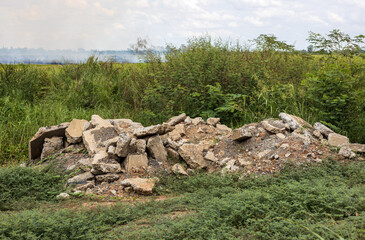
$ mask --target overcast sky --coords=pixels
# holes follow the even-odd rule
[[[295,45],[297,49],[305,49],[309,45],[306,41],[309,31],[325,34],[331,30],[337,28],[351,36],[365,34],[365,0],[0,0],[0,47],[20,47],[54,49],[75,49],[79,48],[104,50],[109,49],[119,50],[126,49],[135,42],[138,37],[148,37],[154,46],[164,46],[167,42],[178,46],[189,38],[207,33],[214,37],[218,36],[225,39],[245,41],[256,38],[260,34],[274,34],[279,39]]]

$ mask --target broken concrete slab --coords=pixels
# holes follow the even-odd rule
[[[155,183],[159,180],[156,178],[152,178],[154,179],[148,178],[130,178],[122,181],[121,184],[126,187],[132,187],[133,190],[138,193],[146,195],[150,195],[153,193],[153,189],[155,185]]]
[[[328,144],[337,147],[348,146],[349,144],[349,139],[345,136],[335,133],[330,133],[328,136]]]
[[[142,170],[147,168],[148,166],[148,161],[147,154],[129,154],[125,160],[124,163],[125,168],[128,173],[132,172],[133,169],[140,169]]]
[[[203,156],[204,146],[197,144],[185,143],[187,144],[183,144],[179,149],[178,152],[184,161],[192,168],[196,168],[200,169],[204,168],[208,166],[208,162],[205,160]]]
[[[169,158],[174,161],[176,161],[180,160],[180,156],[177,151],[176,151],[170,147],[167,147],[166,150],[168,158]]]
[[[315,129],[321,133],[325,138],[328,138],[328,136],[330,133],[334,133],[335,132],[323,124],[319,122],[317,122],[313,125],[314,129]]]
[[[160,136],[159,135],[155,135],[155,136],[150,137],[147,142],[147,147],[148,151],[154,159],[155,159],[160,162],[164,162],[167,161],[167,153],[163,144]]]
[[[146,140],[144,139],[138,139],[132,138],[130,143],[129,144],[129,149],[128,151],[131,155],[132,153],[139,154],[144,154],[146,151]]]
[[[350,147],[352,151],[357,152],[359,152],[364,153],[365,151],[365,144],[363,144],[353,143],[348,146]]]
[[[280,120],[272,119],[268,119],[261,122],[261,123],[265,130],[269,132],[274,133],[276,134],[285,132],[286,128],[285,124]]]
[[[63,147],[63,137],[54,137],[50,138],[45,138],[41,155],[41,160],[42,160],[51,155],[57,151],[62,149]]]
[[[96,181],[96,183],[106,182],[109,183],[116,181],[120,178],[120,175],[113,173],[107,173],[109,174],[98,175],[95,177]]]
[[[107,141],[114,138],[118,136],[117,132],[116,131],[113,126],[106,127],[102,126],[101,127],[97,127],[83,132],[82,137],[83,135],[83,142],[88,151],[88,152],[91,157],[101,151],[107,151],[106,147],[107,143]]]
[[[98,115],[92,115],[91,118],[90,124],[91,123],[93,127],[112,127],[113,125],[108,121],[102,118]]]
[[[182,165],[177,163],[178,164],[173,165],[171,169],[174,174],[177,175],[183,175],[188,176],[188,174],[185,169]]]
[[[185,113],[183,113],[177,116],[175,116],[169,119],[166,123],[171,126],[174,126],[184,121],[186,118],[187,117]]]
[[[61,123],[61,124],[48,127],[41,127],[29,142],[28,149],[29,156],[29,160],[35,159],[41,156],[44,140],[45,138],[60,137],[65,137],[65,129],[69,126],[70,122],[64,122],[66,123]]]
[[[123,170],[120,164],[115,159],[109,158],[109,157],[107,153],[102,151],[94,155],[92,164],[92,168],[91,173],[94,173],[92,174],[97,175],[109,173],[119,173],[123,171]]]
[[[148,126],[150,127],[139,128],[134,131],[134,135],[138,138],[142,138],[148,136],[154,135],[159,133],[161,126],[159,123],[158,125]]]
[[[254,124],[249,124],[245,125],[240,128],[233,130],[232,134],[231,136],[232,140],[237,141],[242,141],[252,137],[253,135],[252,133],[255,129],[257,124],[253,125]]]
[[[79,185],[80,184],[86,184],[88,181],[93,179],[94,177],[94,175],[90,172],[85,172],[68,179],[67,183],[68,185],[75,184]]]
[[[117,156],[125,158],[123,157],[126,157],[128,155],[129,145],[131,141],[132,138],[126,133],[121,133],[117,142],[115,151]]]
[[[68,143],[73,144],[78,143],[82,141],[82,134],[85,127],[85,124],[89,122],[86,120],[73,119],[70,123],[70,125],[65,129],[65,133],[67,140]]]
[[[169,138],[174,141],[179,141],[182,137],[186,135],[185,125],[183,124],[177,124],[174,129],[174,130],[168,133]]]
[[[219,160],[215,157],[214,152],[210,151],[208,151],[204,157],[204,159],[209,161],[216,162]]]
[[[309,128],[313,127],[307,122],[301,118],[296,116],[285,113],[280,113],[279,116],[279,118],[283,120],[283,122],[288,124],[291,130],[296,130],[297,128],[304,127],[311,127]]]

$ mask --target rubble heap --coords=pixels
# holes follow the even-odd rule
[[[110,194],[117,196],[132,192],[143,194],[152,194],[158,176],[162,173],[189,175],[198,170],[204,170],[210,172],[220,171],[224,173],[229,172],[239,172],[243,175],[254,174],[270,174],[280,171],[285,164],[289,163],[298,165],[311,162],[319,163],[324,159],[329,157],[338,158],[352,158],[356,156],[355,152],[365,152],[365,144],[350,144],[347,137],[337,134],[321,123],[316,123],[312,126],[301,118],[281,112],[278,119],[267,119],[258,123],[251,123],[234,130],[220,123],[220,118],[209,118],[205,121],[199,117],[193,119],[183,114],[174,117],[162,124],[145,127],[141,124],[128,119],[103,119],[97,115],[91,116],[91,121],[74,119],[71,122],[49,127],[41,127],[29,143],[29,157],[31,163],[46,163],[51,161],[58,164],[63,170],[71,173],[67,183],[73,186],[74,191],[83,191],[99,194]],[[339,147],[339,153],[330,150],[330,146]]]

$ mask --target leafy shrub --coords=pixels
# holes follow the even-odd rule
[[[55,196],[59,194],[63,189],[64,182],[61,176],[36,170],[36,169],[25,167],[9,167],[5,168],[0,168],[0,210],[10,209],[14,207],[19,207],[18,201],[23,203],[26,202],[30,203],[34,201],[53,200]]]

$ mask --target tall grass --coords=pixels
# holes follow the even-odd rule
[[[92,114],[98,114],[105,118],[131,118],[146,125],[158,123],[184,111],[191,116],[220,117],[222,122],[233,127],[271,117],[276,117],[283,111],[300,116],[311,123],[323,121],[336,127],[349,136],[352,141],[365,142],[365,80],[364,57],[355,57],[349,62],[347,58],[336,56],[319,56],[296,52],[258,51],[249,51],[238,45],[219,41],[214,43],[208,36],[189,40],[186,47],[178,48],[171,46],[163,62],[159,56],[149,55],[146,63],[136,64],[116,64],[112,62],[102,62],[93,56],[85,63],[45,68],[33,65],[0,65],[0,128],[2,132],[0,139],[0,164],[25,161],[27,153],[27,142],[39,127],[79,118],[89,119]]]

